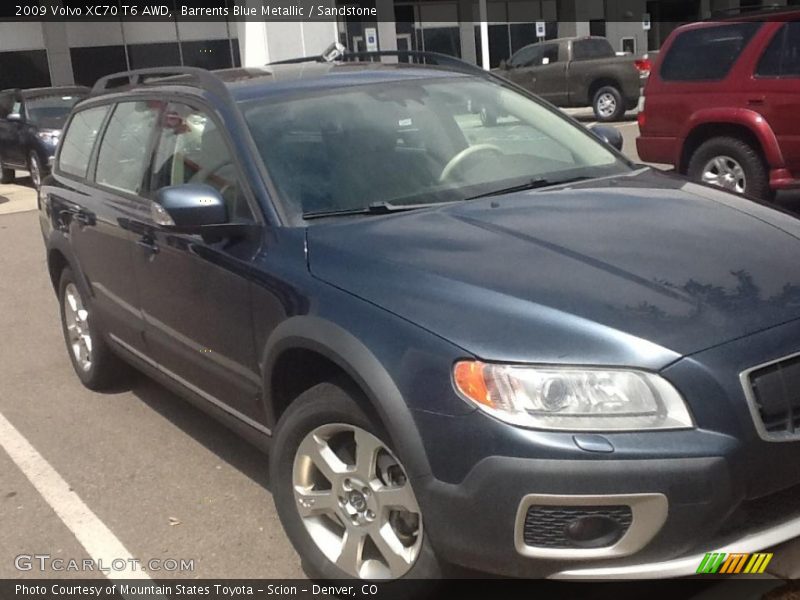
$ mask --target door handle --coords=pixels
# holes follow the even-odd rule
[[[90,226],[95,224],[96,222],[93,215],[89,213],[85,212],[81,210],[74,214],[74,218],[80,225],[85,226]]]
[[[149,253],[154,255],[160,251],[159,247],[156,243],[150,236],[144,236],[136,240],[136,244],[140,247],[144,249]]]
[[[747,99],[747,103],[750,105],[762,105],[766,102],[764,97],[753,97]]]
[[[78,223],[79,227],[94,226],[96,223],[96,218],[94,214],[79,208],[73,208],[67,211],[75,222]]]

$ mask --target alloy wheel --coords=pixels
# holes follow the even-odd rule
[[[600,116],[604,118],[609,118],[613,116],[617,109],[617,101],[613,94],[607,92],[600,95],[597,101],[597,109]]]
[[[716,156],[707,162],[702,171],[702,181],[740,194],[745,192],[746,188],[746,176],[743,168],[739,162],[728,156]]]
[[[293,465],[293,483],[296,506],[307,532],[322,553],[341,570],[353,577],[365,579],[395,579],[403,576],[411,569],[420,553],[423,534],[421,512],[403,466],[380,439],[363,429],[353,425],[338,423],[325,425],[312,430],[299,445]]]
[[[92,341],[88,321],[89,314],[74,283],[68,283],[64,291],[64,315],[69,345],[78,366],[84,371],[90,371],[92,364]]]

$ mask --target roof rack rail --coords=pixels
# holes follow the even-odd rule
[[[148,83],[151,78],[160,79],[185,76],[191,78],[188,82],[181,81],[176,83],[188,83],[216,93],[226,98],[230,96],[230,92],[222,80],[210,71],[201,68],[178,66],[174,67],[166,67],[144,68],[110,74],[101,78],[96,82],[91,91],[92,97],[112,90],[116,87],[133,86]],[[124,81],[120,86],[111,85],[116,81]]]
[[[305,57],[300,57],[271,62],[267,65],[297,64],[315,62],[323,63],[340,62],[350,62],[364,60],[373,62],[377,59],[384,57],[391,57],[412,60],[417,63],[447,67],[461,72],[485,76],[489,73],[480,67],[467,62],[455,57],[439,53],[408,50],[386,51],[347,51],[339,44],[332,44],[323,54]]]

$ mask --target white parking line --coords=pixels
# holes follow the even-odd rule
[[[109,579],[151,579],[143,571],[131,569],[132,556],[117,537],[111,531],[71,489],[69,485],[13,425],[0,412],[0,444],[14,462],[85,549],[96,564],[101,564],[110,569],[104,573]],[[118,571],[112,564],[122,566],[122,560],[126,566]]]

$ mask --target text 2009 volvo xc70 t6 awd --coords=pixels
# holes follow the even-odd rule
[[[180,68],[127,73],[106,78],[74,109],[41,200],[41,223],[70,358],[82,383],[95,390],[117,379],[124,361],[163,382],[269,450],[272,492],[287,535],[316,576],[375,579],[438,577],[449,564],[514,576],[570,578],[672,576],[693,573],[707,550],[756,551],[800,534],[800,222],[776,209],[631,163],[601,138],[514,85],[465,66],[343,60],[216,72]],[[489,107],[502,118],[487,128],[471,106]]]

